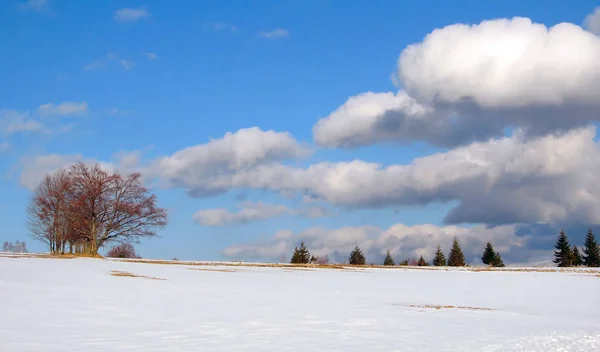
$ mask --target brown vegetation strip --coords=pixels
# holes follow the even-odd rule
[[[427,308],[440,310],[441,309],[459,309],[468,310],[487,311],[491,311],[493,310],[489,308],[473,307],[464,306],[442,305],[407,305],[408,307],[415,308]]]
[[[167,279],[154,277],[139,275],[128,272],[123,271],[119,271],[113,270],[110,275],[114,276],[123,277],[127,277],[142,278],[154,280],[165,280]]]
[[[202,271],[215,272],[237,272],[240,270],[234,269],[220,269],[214,268],[216,269],[206,268],[188,268],[188,270]]]

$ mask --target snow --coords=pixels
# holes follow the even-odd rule
[[[405,351],[600,351],[600,271],[589,270],[550,272],[384,269],[321,269],[210,265],[173,265],[93,259],[12,258],[0,255],[0,352],[61,351],[340,351],[348,352]],[[110,275],[115,270],[151,278]],[[454,306],[439,309],[430,306]]]

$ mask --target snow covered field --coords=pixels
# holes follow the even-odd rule
[[[459,270],[360,269],[309,269],[151,264],[92,259],[0,258],[0,352],[59,351],[315,351],[373,352],[378,351],[600,351],[600,272],[479,272]]]

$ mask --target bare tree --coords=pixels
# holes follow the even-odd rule
[[[140,237],[151,237],[156,236],[156,231],[167,226],[167,215],[166,210],[156,206],[156,195],[148,195],[148,189],[142,185],[141,173],[134,173],[124,177],[118,174],[110,174],[103,170],[98,165],[88,168],[84,163],[77,163],[71,167],[70,171],[73,177],[74,197],[72,208],[74,231],[79,238],[83,238],[86,246],[86,252],[90,254],[96,254],[101,247],[110,242],[129,242],[138,241]]]
[[[102,169],[98,164],[89,167],[80,162],[73,165],[67,170],[60,170],[46,177],[34,192],[28,208],[28,226],[31,237],[47,244],[52,253],[65,253],[66,243],[70,243],[70,250],[95,256],[99,249],[111,242],[121,243],[138,241],[142,237],[156,237],[156,231],[167,225],[167,214],[165,210],[156,206],[156,196],[152,194],[144,187],[139,172],[124,177],[116,173],[110,173]]]
[[[60,253],[64,254],[67,241],[71,240],[70,221],[69,209],[72,198],[72,179],[65,169],[60,169],[53,174],[46,176],[35,190],[30,200],[27,210],[28,214],[27,223],[27,227],[32,238],[46,243],[51,253]]]

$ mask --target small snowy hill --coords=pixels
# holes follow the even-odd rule
[[[0,352],[67,351],[318,351],[370,352],[383,351],[541,351],[600,351],[600,271],[587,269],[552,272],[528,271],[427,270],[370,268],[366,269],[334,268],[327,269],[211,264],[196,265],[152,263],[94,259],[58,259],[21,256],[0,256]]]

